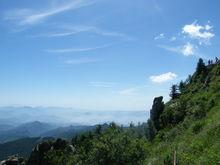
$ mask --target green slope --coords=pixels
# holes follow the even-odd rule
[[[151,111],[151,116],[147,123],[137,126],[131,124],[129,128],[120,127],[112,123],[109,127],[104,129],[100,126],[93,132],[89,132],[73,138],[71,142],[64,142],[61,140],[40,144],[35,149],[30,158],[31,165],[48,163],[52,165],[69,165],[73,164],[84,165],[147,165],[173,164],[174,160],[174,152],[177,164],[189,165],[190,164],[206,165],[220,164],[220,63],[218,60],[216,63],[205,66],[201,59],[197,66],[196,72],[185,81],[178,85],[179,91],[174,87],[171,94],[172,99],[165,104],[162,101],[162,97],[155,98]],[[46,150],[36,150],[46,146]]]
[[[176,151],[177,163],[182,164],[220,164],[220,64],[215,64],[207,66],[207,71],[203,75],[199,75],[198,76],[196,72],[192,77],[189,84],[185,86],[185,88],[178,98],[170,101],[165,105],[165,109],[161,115],[161,121],[164,116],[169,116],[171,120],[157,134],[156,138],[150,146],[151,150],[150,154],[145,163],[148,164],[172,164],[174,155]],[[183,120],[177,124],[171,121],[177,116],[181,116],[178,114],[183,114]],[[178,106],[178,104],[182,104],[185,106]]]
[[[203,119],[198,120],[188,119],[184,120],[184,122],[171,129],[168,131],[164,131],[166,138],[156,137],[155,141],[149,146],[150,150],[150,154],[146,160],[145,164],[153,164],[157,165],[162,164],[172,164],[175,151],[176,151],[177,162],[181,164],[220,164],[220,100],[218,100],[218,104],[208,112],[207,116]]]
[[[38,142],[39,144],[40,138],[38,137],[34,138],[24,138],[17,140],[0,144],[0,160],[6,159],[9,156],[14,155],[19,153],[19,155],[25,158],[27,158],[30,154],[32,150],[33,146],[34,147]]]

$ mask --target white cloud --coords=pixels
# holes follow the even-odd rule
[[[183,55],[188,56],[194,55],[195,54],[194,50],[195,52],[194,48],[195,49],[193,45],[189,43],[185,44],[182,48],[182,50],[181,50]]]
[[[191,24],[187,24],[182,27],[182,31],[177,34],[179,35],[174,35],[170,37],[167,37],[169,42],[167,42],[167,45],[158,45],[159,47],[175,53],[180,54],[186,56],[192,56],[200,58],[208,59],[207,55],[205,55],[201,52],[200,48],[203,46],[207,46],[211,44],[211,40],[215,35],[213,31],[213,26],[209,24],[211,23],[208,21],[206,25],[202,25],[198,24],[196,21]],[[161,38],[160,37],[159,35],[158,38],[154,38],[157,39]],[[160,36],[163,37],[163,35]],[[172,41],[172,46],[171,44]]]
[[[207,24],[206,26],[205,24],[205,30],[207,30],[207,31],[212,29],[214,27],[212,26],[211,26]]]
[[[168,46],[158,46],[169,51],[184,55],[185,56],[189,56],[196,55],[196,46],[194,46],[194,45],[190,43],[186,43],[186,44],[179,46],[174,47]]]
[[[212,29],[213,27],[209,25],[208,24],[203,26],[198,24],[195,21],[194,23],[187,25],[185,25],[182,29],[182,33],[188,35],[190,38],[198,40],[200,45],[202,44],[206,44],[206,45],[210,44],[210,39],[214,37],[215,35],[212,31]]]
[[[165,38],[165,34],[163,33],[159,34],[158,36],[154,37],[154,40],[164,39]]]
[[[150,76],[150,80],[155,83],[162,83],[170,81],[176,78],[178,76],[176,74],[171,72],[169,72],[159,75],[154,76]]]
[[[100,59],[86,58],[80,58],[78,59],[73,59],[65,61],[66,64],[70,64],[73,65],[78,64],[93,63],[101,61]]]
[[[89,82],[90,86],[97,87],[105,87],[106,88],[111,87],[117,84],[118,83],[112,82],[99,82],[95,81],[97,82]]]
[[[99,49],[105,48],[110,46],[114,44],[105,44],[107,45],[103,45],[95,47],[80,48],[72,48],[58,49],[50,49],[46,50],[46,52],[55,53],[67,53],[82,52],[93,51]]]
[[[174,36],[170,38],[171,43],[172,42],[176,40],[176,37]]]
[[[36,11],[29,9],[19,9],[11,11],[6,12],[4,18],[6,19],[4,20],[9,20],[14,21],[20,25],[30,25],[38,23],[52,16],[66,11],[78,9],[82,7],[94,4],[97,1],[93,0],[69,0],[62,4],[58,3],[44,10]]]

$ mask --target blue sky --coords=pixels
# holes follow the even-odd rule
[[[136,1],[130,0],[63,0],[1,0],[0,5],[0,92],[0,106],[15,105],[75,107],[73,108],[100,110],[149,110],[155,96],[163,95],[167,101],[170,85],[185,78],[194,71],[196,63],[199,57],[209,59],[219,55],[219,32],[220,27],[219,14],[220,0],[186,0],[182,1],[172,0],[140,0]]]

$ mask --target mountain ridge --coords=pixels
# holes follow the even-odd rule
[[[129,128],[118,127],[115,123],[111,123],[107,129],[103,130],[99,125],[94,132],[88,132],[73,138],[71,142],[65,142],[60,140],[38,144],[38,148],[42,146],[47,146],[47,150],[37,150],[33,151],[26,165],[44,164],[46,162],[55,165],[61,164],[98,165],[122,165],[133,164],[142,165],[146,164],[158,165],[162,164],[169,165],[174,163],[181,164],[220,164],[220,137],[220,124],[219,120],[220,116],[220,61],[217,59],[215,63],[210,61],[207,65],[199,58],[195,73],[189,76],[186,81],[181,81],[178,85],[174,84],[171,88],[170,99],[167,103],[163,103],[163,97],[159,97],[155,98],[150,113],[150,117],[146,124],[135,126],[131,123]],[[67,152],[70,145],[74,148],[71,152]],[[42,154],[47,156],[43,158],[35,155]],[[54,145],[59,146],[55,150]]]

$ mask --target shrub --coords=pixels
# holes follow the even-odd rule
[[[197,134],[198,133],[201,131],[204,126],[205,123],[202,121],[198,121],[200,122],[195,123],[192,128],[193,133]]]
[[[214,108],[215,103],[214,99],[212,99],[208,101],[207,108],[208,112],[213,106]]]
[[[172,165],[173,163],[173,159],[171,154],[165,156],[163,161],[164,165]]]
[[[206,116],[206,111],[204,107],[204,106],[199,105],[195,107],[193,116],[194,116],[195,119],[201,119]]]

